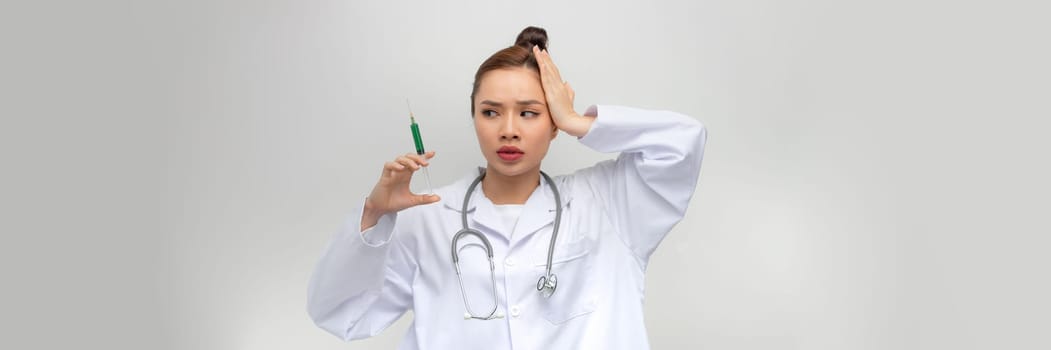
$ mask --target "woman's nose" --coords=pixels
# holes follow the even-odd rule
[[[501,139],[519,139],[518,127],[517,123],[517,118],[512,117],[508,117],[503,120],[500,129],[500,135]]]

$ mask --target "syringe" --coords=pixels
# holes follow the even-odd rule
[[[406,99],[407,106],[409,110],[411,123],[410,127],[413,136],[416,152],[419,156],[424,156],[426,152],[425,153],[424,147],[418,125],[415,121],[414,116],[411,110],[408,99]],[[430,194],[434,194],[433,187],[432,187],[427,167],[423,167],[423,169],[430,192]]]

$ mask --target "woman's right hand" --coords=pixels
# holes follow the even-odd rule
[[[366,200],[361,220],[361,232],[375,225],[381,216],[415,206],[433,203],[439,201],[440,197],[436,195],[420,195],[411,193],[409,187],[412,174],[417,170],[429,164],[428,160],[436,154],[432,151],[421,155],[411,153],[401,156],[390,162],[385,163],[381,177]]]

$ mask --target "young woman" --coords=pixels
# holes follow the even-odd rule
[[[457,182],[436,190],[436,195],[419,195],[409,192],[410,177],[435,155],[405,154],[384,165],[381,178],[341,232],[334,237],[316,267],[308,287],[308,313],[318,326],[347,341],[375,336],[411,309],[415,316],[400,348],[406,349],[648,349],[643,317],[644,277],[649,257],[672,227],[683,217],[698,179],[707,134],[699,121],[680,114],[603,105],[589,107],[582,115],[573,110],[574,91],[564,82],[546,50],[547,34],[542,28],[529,27],[522,31],[515,44],[492,55],[478,68],[471,97],[471,111],[478,142],[488,164]],[[551,142],[561,130],[599,152],[621,152],[615,161],[605,161],[567,175],[548,177],[540,168]]]

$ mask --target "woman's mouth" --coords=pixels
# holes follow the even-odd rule
[[[498,156],[505,161],[510,162],[516,161],[521,158],[525,153],[516,147],[512,146],[502,146],[497,152]]]

